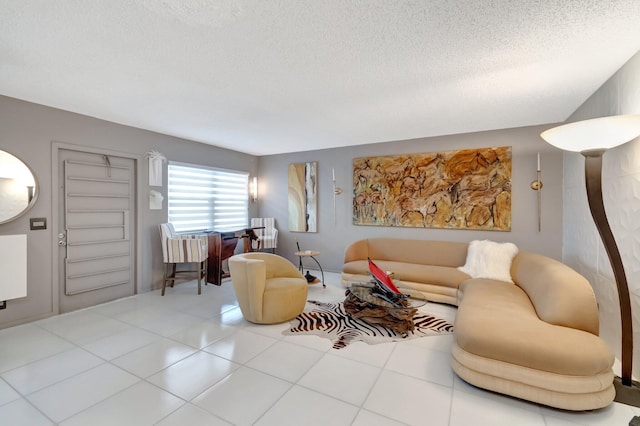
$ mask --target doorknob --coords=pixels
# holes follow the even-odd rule
[[[61,240],[59,240],[58,243],[59,246],[63,247],[67,245],[67,243],[65,241]]]

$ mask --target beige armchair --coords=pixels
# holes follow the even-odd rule
[[[163,274],[162,296],[164,296],[167,283],[173,288],[175,280],[185,278],[198,278],[198,294],[201,294],[201,281],[204,279],[206,286],[208,251],[208,244],[206,236],[198,235],[177,235],[171,223],[164,223],[159,225],[161,237],[163,258],[164,265]],[[177,270],[177,264],[196,264],[195,269]]]
[[[293,319],[303,311],[306,303],[308,287],[307,281],[294,265],[285,258],[273,254],[256,252],[233,255],[228,262],[232,281],[238,302],[245,319],[253,323],[266,324],[281,323]]]

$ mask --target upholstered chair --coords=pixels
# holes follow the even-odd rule
[[[208,251],[207,237],[202,235],[177,235],[173,226],[171,223],[164,223],[159,225],[160,230],[164,265],[163,274],[162,296],[164,297],[166,286],[169,282],[172,288],[176,279],[190,279],[197,278],[198,282],[198,294],[201,294],[201,281],[204,279],[206,285]],[[186,264],[188,269],[177,270],[177,264]],[[195,264],[195,268],[191,264]]]
[[[270,249],[274,254],[277,246],[278,231],[275,226],[275,222],[274,218],[251,218],[251,228],[263,228],[261,229],[255,229],[254,231],[258,237],[257,241],[253,241],[253,245],[252,250],[259,251],[263,249]]]
[[[231,278],[239,305],[245,319],[253,323],[266,324],[281,323],[293,319],[303,311],[306,303],[308,287],[307,281],[294,265],[286,259],[274,254],[258,252],[251,252],[233,256],[228,260]]]

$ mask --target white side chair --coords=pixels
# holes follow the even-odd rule
[[[173,226],[171,223],[164,223],[159,225],[161,236],[163,259],[164,264],[163,275],[162,296],[164,296],[167,282],[172,288],[176,279],[198,278],[198,294],[201,294],[201,282],[204,278],[205,284],[207,284],[208,252],[208,244],[206,236],[194,235],[177,235]],[[197,264],[196,269],[177,270],[177,264],[193,264]]]
[[[259,251],[263,249],[270,249],[274,254],[277,247],[277,243],[278,231],[275,227],[275,218],[251,218],[251,228],[259,227],[263,227],[263,229],[255,229],[254,231],[259,238],[255,241],[254,240],[252,250]]]

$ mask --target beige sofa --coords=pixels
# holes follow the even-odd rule
[[[472,385],[550,406],[570,410],[587,410],[601,408],[610,404],[615,396],[612,367],[615,358],[608,346],[598,337],[599,327],[597,304],[591,287],[586,279],[563,263],[538,254],[520,251],[512,261],[510,269],[513,283],[482,278],[473,278],[456,268],[465,264],[468,244],[452,242],[378,238],[357,241],[346,248],[342,277],[343,284],[368,279],[367,257],[386,270],[394,272],[394,278],[422,293],[430,300],[457,306],[452,349],[452,367],[458,376]]]

